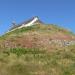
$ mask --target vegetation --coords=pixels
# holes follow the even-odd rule
[[[27,27],[26,27],[19,29],[17,29],[8,33],[6,33],[6,35],[17,34],[21,33],[25,32],[23,33],[30,31],[28,32],[35,31],[39,31],[42,32],[40,31],[45,32],[53,32],[51,33],[55,32],[53,33],[60,32],[61,32],[65,34],[69,34],[74,35],[71,31],[67,30],[56,25],[51,24],[49,25],[45,25],[37,24],[39,25],[35,25]]]
[[[0,53],[0,74],[3,75],[14,75],[12,74],[17,75],[36,75],[34,74],[38,75],[42,75],[40,74],[45,75],[74,75],[75,73],[74,68],[75,70],[75,49],[72,48],[75,47],[75,46],[71,46],[67,47],[66,47],[62,49],[57,49],[59,50],[55,49],[54,51],[50,52],[46,51],[48,50],[42,50],[42,48],[40,52],[40,49],[30,48],[32,49],[28,48],[15,48],[11,49],[1,52]],[[70,47],[70,49],[68,48]]]
[[[65,36],[68,37],[66,38],[71,40],[72,38],[70,37],[75,37],[75,35],[68,31],[62,28],[58,27],[55,25],[46,25],[48,26],[42,25],[34,25],[32,26],[20,29],[18,29],[14,31],[7,33],[4,35],[0,37],[0,75],[75,75],[75,45],[64,46],[62,47],[55,45],[56,44],[51,45],[49,44],[49,40],[51,40],[50,36],[51,37],[54,39],[61,39],[61,40],[65,38],[60,38]],[[58,34],[60,33],[61,35]]]

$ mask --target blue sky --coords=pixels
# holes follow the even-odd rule
[[[39,16],[41,20],[45,22],[45,23],[56,24],[65,28],[67,28],[75,33],[75,0],[0,0],[0,35],[4,34],[7,30],[8,32],[9,27],[10,28],[12,21],[15,21],[17,23],[21,23],[21,22],[26,20],[34,16]]]

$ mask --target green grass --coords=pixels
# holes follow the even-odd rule
[[[32,49],[28,48],[15,48],[11,49],[1,52],[0,53],[0,75],[42,75],[40,74],[45,75],[43,74],[48,75],[75,75],[75,70],[74,72],[75,68],[75,52],[74,54],[75,48],[74,50],[72,46],[71,49],[72,47],[72,51],[68,46],[67,48],[61,49],[56,50],[52,52],[49,52],[46,50],[31,48]]]

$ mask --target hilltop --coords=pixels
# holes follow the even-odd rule
[[[6,44],[7,42],[8,46],[9,47],[7,48],[11,48],[12,45],[13,49],[15,47],[26,47],[30,48],[35,47],[52,47],[49,45],[53,45],[53,43],[56,44],[57,45],[58,43],[60,47],[60,44],[62,46],[71,44],[75,43],[75,35],[71,32],[67,30],[56,25],[50,24],[45,24],[41,21],[40,20],[38,17],[34,17],[24,22],[13,27],[12,27],[10,31],[4,35],[3,34],[3,38],[6,40],[3,40],[4,41],[3,44],[5,44],[4,46],[7,47],[7,46],[5,46]],[[2,38],[1,40],[2,42]],[[12,41],[13,39],[13,43]],[[50,43],[51,41],[52,43]]]
[[[3,75],[35,75],[74,75],[75,73],[74,69],[75,69],[75,37],[75,33],[74,35],[71,31],[67,31],[69,30],[63,28],[56,25],[50,24],[46,24],[43,22],[37,17],[34,17],[29,20],[14,26],[4,35],[0,37],[0,74]]]

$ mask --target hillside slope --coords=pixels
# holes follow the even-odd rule
[[[39,48],[43,47],[44,49],[44,47],[50,49],[51,45],[55,44],[57,44],[55,45],[60,44],[59,47],[61,45],[62,46],[66,44],[67,46],[67,43],[74,41],[75,43],[75,35],[72,34],[72,33],[65,29],[58,27],[54,25],[48,25],[36,24],[38,25],[34,25],[29,27],[24,27],[20,29],[17,29],[8,33],[6,33],[6,34],[2,36],[0,41],[4,43],[0,43],[1,46],[0,47],[2,46],[3,48],[3,46],[7,48],[11,48],[12,46],[12,48],[17,47],[23,47],[32,48],[34,47],[37,48],[35,47]],[[55,41],[53,43],[50,41]],[[57,41],[59,43],[54,43]]]
[[[0,37],[0,75],[75,75],[75,70],[74,72],[75,68],[75,35],[69,31],[60,27],[59,27],[55,25],[49,25],[37,24],[32,26],[26,27],[24,27],[20,29],[17,29],[13,31],[9,32],[4,35]]]

